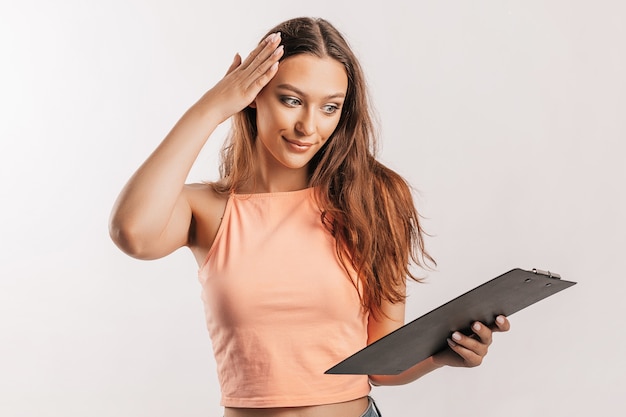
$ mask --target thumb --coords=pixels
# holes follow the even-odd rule
[[[228,69],[226,73],[226,75],[230,74],[230,73],[240,65],[241,65],[242,60],[240,55],[238,54],[240,53],[236,53],[232,63]]]

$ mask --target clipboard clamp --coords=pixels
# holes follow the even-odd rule
[[[533,268],[532,271],[534,273],[539,275],[543,275],[548,277],[551,278],[557,279],[561,279],[561,277],[559,274],[550,272],[551,271],[545,271]]]

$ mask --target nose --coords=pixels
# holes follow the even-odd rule
[[[299,116],[299,117],[296,123],[295,128],[297,132],[304,136],[310,136],[314,134],[315,130],[315,121],[314,110],[310,109],[303,109]]]

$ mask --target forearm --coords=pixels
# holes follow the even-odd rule
[[[434,362],[433,357],[428,358],[399,374],[395,375],[370,375],[369,378],[372,384],[377,386],[388,385],[402,385],[410,383],[435,370],[443,366]]]
[[[208,138],[218,125],[250,104],[261,90],[277,72],[279,60],[284,50],[278,47],[280,40],[280,34],[273,34],[255,48],[244,62],[237,53],[226,75],[193,106],[187,111],[162,142],[126,184],[114,206],[110,221],[110,232],[114,241],[129,254],[143,258],[158,257],[186,243],[192,209],[182,194],[185,181],[197,157]]]
[[[110,227],[113,236],[120,236],[122,240],[141,240],[150,241],[158,238],[169,223],[184,186],[187,176],[206,141],[221,121],[211,113],[206,104],[201,100],[188,110],[172,129],[166,137],[128,181],[119,196],[112,211]]]

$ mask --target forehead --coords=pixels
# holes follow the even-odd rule
[[[348,85],[348,80],[345,68],[339,61],[329,57],[325,57],[321,58],[310,54],[299,54],[285,59],[279,64],[279,68],[277,73],[270,83],[270,86],[276,87],[281,85],[288,84],[293,86],[308,95],[323,97],[339,94],[346,94]]]

